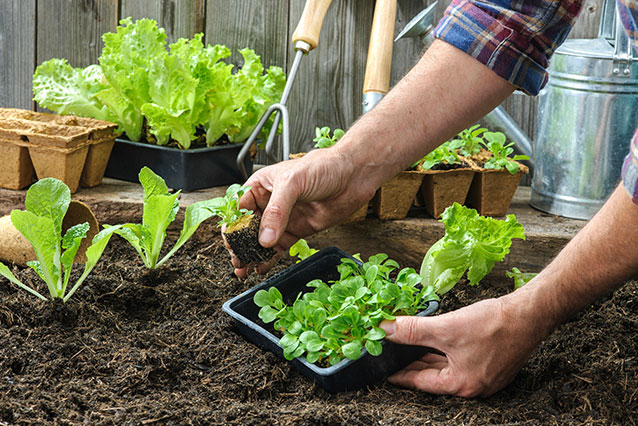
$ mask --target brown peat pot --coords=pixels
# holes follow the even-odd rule
[[[475,173],[471,167],[446,170],[423,170],[424,175],[421,187],[421,193],[424,207],[429,214],[436,218],[440,218],[444,210],[456,202],[462,205],[465,201],[474,177]]]
[[[511,174],[505,169],[498,170],[482,169],[477,171],[472,182],[465,205],[476,209],[480,215],[489,216],[505,216],[518,186],[523,175],[528,173],[529,169],[518,162],[519,168],[517,173]]]
[[[405,218],[410,208],[413,204],[417,193],[421,185],[424,175],[423,173],[416,171],[402,171],[381,186],[377,191],[372,201],[372,205],[374,213],[379,219],[400,219]]]

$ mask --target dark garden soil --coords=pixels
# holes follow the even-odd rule
[[[520,425],[566,425],[599,424],[636,425],[638,421],[638,282],[632,282],[605,298],[557,330],[534,354],[512,385],[490,398],[472,400],[427,394],[398,388],[386,383],[372,389],[336,395],[329,394],[300,375],[286,362],[246,342],[234,329],[230,318],[220,310],[223,302],[258,283],[257,276],[243,282],[234,278],[227,254],[218,238],[204,243],[190,242],[159,272],[147,272],[129,247],[114,237],[102,260],[83,286],[66,305],[42,302],[0,280],[0,425],[27,424],[93,425],[208,424],[250,425],[254,424],[315,425],[427,424],[448,425],[497,424]],[[459,287],[444,298],[443,311],[485,298],[500,295],[509,290],[510,284],[487,281],[479,288]],[[33,271],[14,269],[20,278],[40,286]]]

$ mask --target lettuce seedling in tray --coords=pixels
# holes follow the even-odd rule
[[[58,298],[66,302],[82,284],[98,262],[112,234],[118,230],[119,226],[103,230],[93,237],[92,245],[86,249],[86,260],[83,273],[67,293],[76,254],[89,229],[87,222],[72,226],[62,236],[62,224],[71,200],[70,189],[61,181],[54,178],[46,178],[35,183],[27,192],[25,203],[26,210],[12,210],[11,220],[16,229],[32,244],[37,260],[27,262],[28,266],[34,269],[47,285],[51,298]],[[0,262],[0,274],[22,289],[43,300],[47,300],[40,292],[18,280],[8,267]]]

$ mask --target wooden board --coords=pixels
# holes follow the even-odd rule
[[[32,75],[35,68],[35,36],[32,25],[35,21],[36,5],[35,0],[5,0],[0,3],[0,107],[13,107],[29,109],[33,109],[34,105],[32,98]]]
[[[190,38],[197,33],[203,32],[204,20],[204,0],[120,0],[120,19],[131,17],[135,20],[142,18],[148,18],[156,20],[159,26],[165,29],[167,37],[167,43],[173,43],[179,38]]]

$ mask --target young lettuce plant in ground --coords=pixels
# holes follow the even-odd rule
[[[187,207],[182,230],[177,241],[171,250],[160,260],[160,254],[165,240],[167,227],[174,221],[179,209],[178,197],[180,193],[170,194],[165,181],[148,167],[144,167],[139,174],[139,179],[144,189],[143,220],[141,224],[130,223],[121,225],[115,232],[129,242],[136,250],[142,259],[146,267],[150,269],[156,269],[166,262],[177,250],[185,244],[198,228],[201,223],[214,215],[210,208],[213,204],[213,200],[200,201]]]
[[[514,290],[515,290],[523,286],[533,279],[533,278],[539,274],[535,273],[525,273],[521,271],[517,268],[513,266],[512,271],[506,271],[506,278],[514,278]]]
[[[89,226],[87,222],[71,226],[62,237],[62,224],[71,200],[70,189],[61,181],[54,178],[45,178],[34,184],[27,192],[25,203],[26,210],[12,210],[11,220],[16,229],[30,242],[38,260],[27,262],[47,284],[51,298],[58,298],[66,302],[80,286],[98,262],[111,236],[119,227],[106,229],[97,234],[86,251],[86,261],[83,273],[68,292],[67,292],[75,257],[82,241],[86,236]],[[43,300],[48,300],[36,290],[18,280],[6,265],[0,263],[0,274],[16,285]]]
[[[500,170],[504,168],[512,175],[517,173],[519,169],[519,165],[515,161],[525,160],[529,160],[529,157],[525,155],[516,155],[510,159],[509,157],[515,150],[511,147],[515,144],[512,142],[506,145],[506,136],[500,132],[485,132],[484,136],[487,142],[483,142],[484,147],[491,152],[493,156],[482,166],[486,169]]]
[[[305,355],[307,362],[333,365],[344,359],[357,360],[361,355],[364,347],[373,357],[382,353],[382,340],[386,333],[377,326],[384,319],[392,320],[398,315],[412,315],[427,307],[429,301],[439,300],[432,286],[420,286],[422,278],[413,268],[400,269],[394,281],[389,276],[399,268],[399,264],[384,254],[377,254],[362,264],[346,257],[338,267],[340,278],[331,284],[316,279],[306,285],[315,291],[299,295],[291,306],[286,305],[279,290],[275,287],[257,292],[254,297],[255,304],[260,307],[259,318],[265,323],[274,322],[274,328],[283,334],[280,343],[287,360]]]
[[[443,212],[441,221],[445,224],[445,236],[431,246],[424,257],[419,274],[423,276],[423,286],[432,286],[437,294],[442,295],[452,289],[460,280],[466,272],[469,285],[477,285],[492,269],[495,263],[502,261],[509,251],[513,238],[525,239],[524,229],[517,221],[513,214],[508,215],[505,220],[499,220],[488,217],[480,216],[477,211],[455,203]]]
[[[290,256],[296,256],[298,259],[296,263],[298,263],[307,258],[318,252],[320,250],[310,248],[306,240],[304,239],[300,239],[290,247],[289,252]]]
[[[315,131],[316,137],[312,140],[317,143],[313,146],[316,148],[327,148],[332,146],[336,144],[341,138],[345,134],[344,130],[338,128],[333,131],[333,135],[330,137],[330,127],[325,126],[320,128],[316,127]]]
[[[227,188],[225,196],[214,198],[208,206],[208,209],[219,218],[218,222],[218,226],[224,226],[223,234],[226,241],[235,255],[243,265],[247,265],[251,263],[259,263],[264,262],[272,258],[275,254],[274,248],[266,248],[260,245],[258,239],[260,223],[260,217],[255,215],[252,211],[238,208],[239,201],[244,194],[250,190],[250,186],[242,186],[238,184],[233,184]]]

